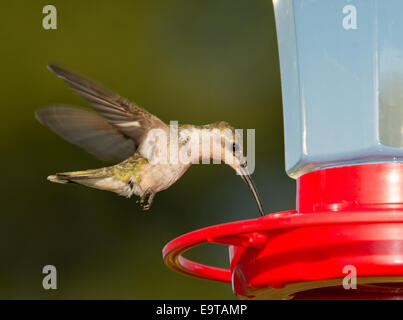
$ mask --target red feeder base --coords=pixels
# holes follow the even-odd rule
[[[232,283],[234,293],[241,298],[272,299],[403,299],[403,163],[379,163],[331,168],[307,173],[298,179],[297,211],[290,211],[270,214],[260,218],[223,224],[202,229],[186,234],[171,241],[163,248],[163,257],[167,266],[179,272],[197,277]],[[205,242],[225,244],[229,245],[231,266],[229,270],[198,264],[183,257],[182,253]],[[356,289],[351,285],[355,275],[357,283]],[[351,287],[347,291],[344,287],[343,282]]]

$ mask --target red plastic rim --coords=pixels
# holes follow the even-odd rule
[[[260,218],[240,221],[223,224],[200,229],[183,235],[169,242],[163,249],[163,255],[164,261],[168,267],[176,271],[189,275],[212,280],[227,282],[231,282],[231,274],[230,270],[204,265],[190,260],[183,257],[182,254],[192,248],[200,245],[204,243],[214,243],[248,247],[258,247],[264,245],[269,232],[278,229],[294,228],[308,226],[355,224],[398,223],[403,225],[403,212],[390,212],[386,211],[368,215],[368,212],[344,212],[340,214],[317,213],[313,214],[300,214],[295,211],[288,211],[272,214]]]
[[[214,243],[234,245],[252,245],[253,241],[257,241],[248,233],[253,233],[257,231],[264,231],[267,224],[271,222],[276,217],[284,217],[297,212],[295,211],[288,211],[277,214],[269,215],[256,219],[238,221],[204,228],[183,235],[167,243],[163,249],[163,258],[166,265],[173,270],[189,275],[201,278],[225,282],[231,282],[231,277],[230,270],[204,265],[184,258],[182,254],[192,248],[200,245],[204,243]],[[262,224],[263,220],[267,222]]]

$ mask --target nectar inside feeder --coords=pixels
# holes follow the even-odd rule
[[[286,173],[297,181],[296,210],[269,214],[260,218],[229,223],[201,229],[181,236],[168,243],[163,250],[164,262],[172,269],[191,276],[232,283],[233,292],[240,298],[273,299],[403,299],[403,39],[401,35],[403,28],[403,2],[399,0],[382,1],[378,0],[335,1],[331,0],[273,0],[274,4],[280,59],[284,113]],[[181,253],[206,242],[229,245],[230,270],[204,265],[185,259]]]

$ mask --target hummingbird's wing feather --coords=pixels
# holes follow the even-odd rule
[[[133,155],[135,151],[135,144],[133,140],[125,136],[121,133],[104,118],[94,112],[86,111],[82,109],[66,106],[53,106],[37,110],[36,115],[37,119],[44,125],[71,143],[79,146],[100,159],[106,161],[121,161]]]
[[[109,122],[125,135],[133,139],[138,146],[149,130],[153,128],[157,128],[166,127],[165,123],[155,116],[126,99],[106,89],[92,81],[78,74],[55,65],[48,65],[49,69],[68,84],[81,96],[90,102],[96,110],[100,112]]]

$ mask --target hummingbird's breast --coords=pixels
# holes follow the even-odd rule
[[[142,190],[152,189],[153,191],[158,192],[164,190],[168,188],[180,178],[189,166],[185,166],[181,164],[177,164],[173,165],[169,164],[159,164],[155,165],[151,165],[143,172],[141,177],[140,186]]]

